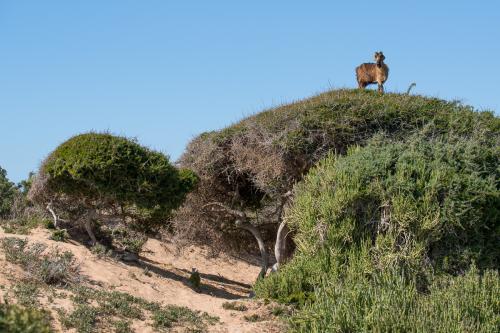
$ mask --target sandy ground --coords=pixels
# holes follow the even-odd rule
[[[6,234],[0,227],[0,238],[9,237],[28,238],[30,242],[38,242],[70,251],[74,254],[83,276],[94,284],[103,288],[117,290],[152,301],[183,306],[196,310],[203,311],[220,318],[220,323],[209,327],[209,332],[280,332],[282,327],[275,319],[257,322],[248,322],[243,317],[252,313],[260,311],[264,304],[248,299],[252,284],[259,273],[259,267],[251,262],[224,256],[215,258],[208,256],[205,248],[191,247],[179,253],[172,244],[164,243],[154,239],[148,239],[137,263],[127,263],[108,258],[99,259],[89,251],[87,247],[73,241],[59,242],[49,240],[50,233],[44,229],[36,229],[28,236],[22,235]],[[0,296],[12,282],[12,277],[23,275],[19,268],[7,262],[0,250],[0,286],[4,286],[0,291]],[[242,300],[250,308],[249,312],[241,312],[222,309],[222,305],[226,301]],[[197,268],[202,278],[202,287],[200,292],[195,291],[189,286],[188,278],[193,267]],[[133,327],[138,332],[152,331],[143,323],[134,323]],[[70,304],[61,300],[55,300],[61,303],[55,305],[64,308]]]

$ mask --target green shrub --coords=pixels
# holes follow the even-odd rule
[[[66,229],[60,229],[52,231],[52,233],[50,237],[51,240],[59,241],[60,242],[64,242],[68,240],[69,236],[69,235]]]
[[[131,329],[130,325],[131,323],[130,321],[120,320],[119,321],[115,321],[113,324],[115,331],[115,333],[131,333],[135,332]]]
[[[112,230],[111,235],[113,241],[113,245],[121,250],[124,250],[133,253],[138,254],[143,246],[147,240],[147,237],[143,234],[139,232],[125,228],[121,227]]]
[[[162,330],[169,329],[182,323],[189,325],[194,325],[196,328],[201,329],[205,327],[205,326],[198,313],[189,309],[189,308],[171,305],[171,306],[160,308],[153,311],[152,314],[153,326],[161,331]]]
[[[17,333],[47,333],[51,332],[50,324],[48,316],[44,313],[32,308],[23,308],[16,305],[5,303],[0,303],[0,332]]]
[[[165,225],[172,210],[180,205],[189,191],[196,185],[197,177],[194,173],[186,169],[179,170],[170,163],[167,156],[142,146],[134,140],[105,133],[88,133],[75,136],[58,146],[43,162],[38,174],[30,188],[28,198],[44,206],[50,203],[54,211],[72,221],[84,218],[93,220],[97,219],[102,224],[115,223],[118,218],[123,223],[130,224],[141,230],[149,230]]]
[[[223,308],[227,310],[242,311],[247,311],[248,309],[249,308],[245,305],[239,302],[224,302],[222,305]]]
[[[6,217],[9,213],[12,206],[16,190],[14,183],[10,182],[7,177],[7,173],[4,169],[0,167],[0,218]]]
[[[21,217],[0,221],[0,224],[3,228],[6,233],[10,233],[26,235],[33,229],[39,226],[47,227],[51,223],[50,220],[42,218],[38,216],[21,216]]]
[[[105,246],[101,244],[98,243],[91,247],[91,252],[99,258],[102,258],[108,256],[108,257],[112,255],[113,253],[113,251]]]
[[[79,198],[96,199],[100,200],[107,199],[126,204],[134,204],[139,207],[150,208],[160,205],[170,209],[177,207],[187,192],[193,185],[197,178],[187,171],[179,172],[163,154],[150,150],[127,138],[114,136],[110,134],[88,133],[75,136],[60,145],[47,159],[40,170],[49,176],[48,185],[55,193],[59,192]]]
[[[297,304],[300,311],[291,318],[295,331],[307,332],[344,331],[491,332],[500,324],[498,301],[500,297],[499,262],[500,209],[498,135],[471,132],[468,136],[447,134],[430,139],[425,131],[403,142],[391,142],[376,136],[368,146],[351,148],[346,156],[327,156],[295,188],[296,198],[284,217],[294,232],[297,249],[294,259],[279,272],[260,282],[256,287],[257,295]]]
[[[161,332],[184,327],[186,331],[205,332],[208,326],[216,323],[218,318],[183,307],[172,305],[163,305],[130,295],[122,292],[99,290],[81,286],[76,286],[71,290],[74,294],[71,298],[75,306],[73,312],[67,313],[61,310],[60,315],[62,324],[67,328],[76,328],[78,332],[84,332],[107,331],[106,328],[113,327],[120,332],[130,332],[130,321],[139,319],[144,321],[146,318],[151,320],[154,327]],[[108,320],[112,317],[113,321]]]
[[[39,290],[39,286],[35,283],[29,281],[25,282],[26,281],[21,281],[15,285],[13,289],[13,293],[15,297],[18,304],[27,307],[36,307],[39,303],[38,298],[40,294]]]
[[[351,269],[342,276],[333,274],[323,278],[323,282],[317,286],[317,301],[307,304],[291,317],[292,331],[299,332],[462,332],[496,332],[500,323],[498,301],[500,294],[500,280],[497,271],[488,270],[481,274],[473,268],[462,276],[445,276],[435,279],[429,287],[428,293],[420,293],[415,283],[409,281],[400,274],[392,270],[375,273],[367,277],[362,267]]]
[[[264,320],[257,314],[253,314],[251,315],[245,315],[244,318],[246,321],[251,322],[256,322]]]
[[[90,333],[95,332],[95,326],[98,320],[99,313],[98,309],[90,305],[86,304],[78,304],[75,308],[70,314],[60,310],[59,317],[62,324],[65,328],[74,328],[80,333]]]

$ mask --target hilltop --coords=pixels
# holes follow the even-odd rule
[[[270,245],[283,236],[277,231],[287,230],[286,226],[280,229],[284,207],[288,204],[295,184],[300,181],[317,162],[329,154],[345,155],[350,147],[365,145],[376,136],[387,141],[402,142],[418,135],[424,138],[453,137],[469,138],[481,136],[498,143],[499,119],[490,112],[478,112],[471,107],[458,102],[420,96],[390,93],[382,95],[370,90],[341,89],[329,91],[309,98],[269,109],[246,118],[221,130],[201,134],[191,141],[180,161],[181,166],[195,171],[201,180],[196,190],[191,193],[173,221],[177,234],[181,240],[207,245],[219,250],[238,252],[246,246],[257,246],[251,234],[241,230],[234,222],[244,215],[247,221],[258,227],[262,240]],[[286,258],[290,251],[282,250],[283,254],[275,256]],[[287,241],[288,248],[294,247]]]

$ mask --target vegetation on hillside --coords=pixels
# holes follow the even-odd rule
[[[254,229],[252,233],[257,239],[262,252],[262,243],[266,242],[264,250],[276,239],[275,254],[278,261],[285,261],[288,256],[283,239],[288,233],[287,226],[282,220],[283,209],[289,200],[293,185],[302,178],[315,163],[330,153],[344,155],[351,146],[364,146],[375,134],[394,141],[404,140],[421,131],[428,139],[446,134],[452,136],[470,135],[471,131],[488,135],[500,127],[498,119],[488,112],[476,112],[470,107],[437,99],[403,94],[387,94],[381,95],[371,91],[347,90],[336,90],[327,92],[305,100],[271,109],[247,118],[223,130],[201,134],[190,143],[180,161],[182,166],[194,170],[200,178],[200,183],[196,190],[188,195],[185,203],[175,216],[174,226],[180,240],[200,243],[227,250],[240,249],[252,243],[252,234],[241,231],[241,225],[251,225]],[[267,252],[262,254],[265,268]]]
[[[468,131],[438,135],[426,128],[420,133],[402,142],[396,142],[377,137],[364,147],[352,147],[346,156],[328,155],[296,186],[294,202],[286,212],[285,220],[294,232],[297,249],[294,259],[278,273],[261,282],[256,289],[259,296],[274,298],[287,303],[296,303],[301,310],[292,320],[296,331],[307,332],[384,331],[495,332],[500,324],[500,280],[498,274],[500,259],[500,168],[500,135],[497,118],[490,121],[491,131],[475,123]]]
[[[6,217],[10,212],[14,199],[15,194],[16,192],[16,188],[13,183],[8,180],[6,171],[0,167],[0,218]]]
[[[145,230],[165,224],[172,210],[179,206],[188,192],[195,186],[197,178],[191,171],[178,169],[173,166],[165,155],[141,146],[133,140],[104,133],[88,133],[74,136],[56,148],[44,161],[29,191],[29,198],[39,204],[48,208],[54,216],[56,227],[60,215],[73,222],[82,221],[93,243],[97,242],[91,226],[96,220],[102,223],[115,222],[131,225],[138,229]]]
[[[7,179],[5,170],[0,167],[0,225],[4,231],[9,233],[26,234],[35,227],[41,225],[48,226],[47,222],[50,222],[45,218],[46,213],[33,205],[27,198],[27,192],[31,184],[33,177],[31,172],[27,179],[22,181],[16,185]]]
[[[74,329],[80,333],[101,332],[133,332],[132,324],[134,320],[148,322],[147,326],[152,326],[157,332],[168,332],[182,330],[196,332],[206,331],[207,327],[218,322],[218,318],[203,312],[190,310],[186,307],[160,304],[122,292],[96,288],[96,282],[88,280],[79,274],[79,270],[72,253],[68,251],[61,252],[56,248],[47,249],[46,245],[39,243],[28,243],[27,239],[9,237],[0,240],[0,247],[5,254],[7,262],[20,266],[23,270],[23,276],[16,278],[17,283],[9,288],[8,292],[2,296],[6,302],[0,304],[0,332],[52,332],[50,323],[59,322],[64,329]],[[71,306],[68,310],[45,304],[45,310],[40,310],[46,297],[51,304],[56,299],[67,298]],[[8,301],[16,301],[16,305],[7,303]]]
[[[277,272],[257,281],[255,291],[258,297],[277,300],[295,308],[290,319],[292,330],[299,332],[407,332],[497,332],[500,325],[500,179],[500,119],[489,112],[479,112],[461,103],[405,94],[379,94],[369,91],[343,89],[327,92],[305,100],[267,110],[219,131],[203,133],[190,143],[177,168],[164,155],[141,146],[133,140],[104,133],[88,133],[75,136],[56,148],[43,163],[35,179],[29,179],[18,189],[6,179],[4,170],[0,171],[0,215],[11,214],[17,210],[27,211],[31,200],[50,211],[57,227],[59,221],[82,222],[94,243],[92,224],[120,224],[107,233],[121,248],[138,253],[146,238],[141,231],[172,224],[177,239],[184,243],[208,245],[216,251],[237,251],[255,248],[255,239],[262,256],[261,279],[268,273],[269,248],[274,245]],[[167,308],[119,293],[103,293],[84,288],[73,288],[75,308],[71,313],[59,313],[63,326],[85,332],[104,325],[105,316],[116,316],[116,330],[128,331],[132,319],[150,318],[158,329],[167,329],[178,322],[191,323],[194,329],[204,329],[211,319],[184,308]],[[1,244],[8,261],[21,265],[35,283],[70,285],[77,274],[71,256],[63,253],[42,254],[45,248],[29,245],[21,239],[5,238]],[[36,219],[16,219],[19,223],[5,223],[3,228],[23,232],[43,220],[43,214]],[[53,240],[65,241],[69,236],[64,229],[52,233]],[[107,253],[99,244],[92,249],[96,253]],[[238,305],[226,303],[224,308],[242,310]],[[97,304],[90,299],[98,294]]]
[[[67,251],[61,253],[58,249],[50,249],[50,251],[46,251],[47,247],[41,243],[31,244],[25,239],[12,237],[1,239],[0,246],[4,253],[7,261],[20,265],[29,279],[38,283],[58,285],[67,285],[79,281],[79,271],[72,253]]]

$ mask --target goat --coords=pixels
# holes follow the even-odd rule
[[[379,52],[375,52],[374,59],[375,57],[375,63],[364,63],[356,67],[356,76],[359,88],[363,89],[370,84],[377,83],[379,92],[382,93],[385,91],[383,85],[388,78],[389,72],[389,68],[384,62],[385,57],[381,51]]]

